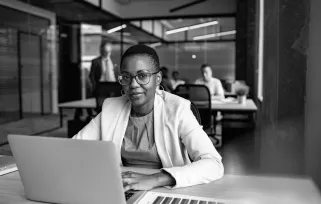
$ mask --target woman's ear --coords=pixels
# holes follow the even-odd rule
[[[162,80],[162,72],[161,71],[157,73],[157,85],[160,85]]]

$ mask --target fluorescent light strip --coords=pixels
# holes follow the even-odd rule
[[[236,30],[231,30],[233,31],[228,31],[224,32],[216,33],[205,35],[197,36],[193,37],[193,40],[200,40],[209,38],[213,38],[216,37],[229,35],[236,34]]]
[[[190,26],[189,25],[189,30],[200,28],[209,26],[218,24],[218,22],[216,21],[211,21],[213,22],[209,22],[201,24]]]
[[[168,35],[176,33],[185,31],[195,29],[209,26],[218,24],[218,21],[213,21],[205,23],[189,26],[188,26],[176,29],[170,30],[165,32],[167,36]]]
[[[125,25],[124,23],[123,25],[113,28],[107,31],[108,34],[115,32],[127,27],[126,23]]]
[[[156,42],[158,43],[149,44],[150,47],[156,47],[162,45],[162,43],[160,42]]]

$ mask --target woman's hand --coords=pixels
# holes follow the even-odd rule
[[[132,190],[148,190],[152,189],[156,187],[169,185],[173,185],[175,184],[175,180],[170,174],[163,172],[158,173],[149,175],[148,174],[144,174],[133,172],[127,171],[129,172],[123,172],[122,174],[122,178],[124,189],[125,191]]]

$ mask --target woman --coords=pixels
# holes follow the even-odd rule
[[[74,139],[81,139],[113,141],[121,154],[122,161],[118,161],[125,166],[129,166],[162,169],[158,174],[147,175],[131,172],[124,172],[122,176],[125,191],[130,189],[135,190],[148,190],[156,187],[163,186],[174,188],[184,187],[209,182],[222,177],[224,170],[220,156],[190,110],[190,102],[187,100],[158,89],[162,79],[161,73],[159,69],[159,59],[154,49],[144,45],[136,45],[129,48],[122,57],[120,65],[120,74],[117,78],[122,86],[122,97],[113,98],[109,98],[104,101],[103,107],[101,113],[95,118],[74,137]]]

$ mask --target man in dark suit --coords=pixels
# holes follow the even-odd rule
[[[93,90],[94,93],[96,88],[97,83],[102,82],[116,82],[116,71],[115,71],[113,63],[110,57],[111,55],[112,47],[111,43],[105,41],[101,43],[100,48],[100,56],[92,60],[92,62],[89,77],[91,81]]]

